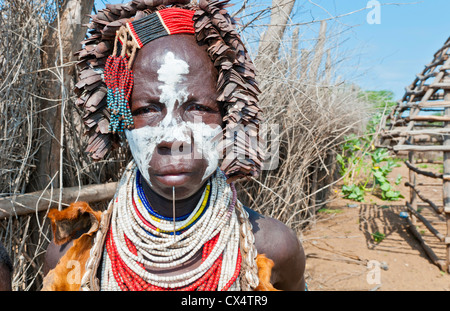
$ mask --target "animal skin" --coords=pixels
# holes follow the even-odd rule
[[[81,277],[85,272],[85,265],[89,257],[95,233],[99,228],[99,224],[101,217],[101,212],[95,211],[85,202],[72,203],[72,204],[63,211],[51,210],[48,215],[51,222],[55,244],[60,245],[66,243],[72,239],[76,232],[84,228],[90,228],[89,231],[73,241],[73,245],[59,261],[55,268],[48,273],[44,279],[43,291],[79,291]]]
[[[85,266],[88,259],[95,235],[99,227],[101,216],[101,212],[95,211],[85,202],[73,203],[63,211],[51,210],[48,215],[51,221],[54,238],[56,244],[60,245],[69,241],[73,238],[78,230],[85,228],[90,228],[89,231],[83,234],[78,238],[73,241],[73,245],[59,261],[55,268],[49,271],[44,280],[42,291],[79,291],[81,278],[85,272]],[[271,274],[274,262],[263,254],[259,254],[256,259],[258,270],[258,275],[260,282],[255,291],[277,291],[270,282]]]
[[[277,291],[270,282],[271,275],[272,273],[272,269],[274,265],[274,262],[263,254],[258,254],[256,258],[256,261],[258,269],[259,284],[255,289],[255,291]]]

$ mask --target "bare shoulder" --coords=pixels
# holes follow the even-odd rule
[[[306,257],[302,245],[294,231],[283,223],[273,218],[262,215],[248,208],[245,208],[249,214],[249,219],[253,227],[253,231],[255,238],[255,245],[259,254],[264,254],[275,262],[272,272],[271,282],[275,288],[282,290],[305,290],[304,274]]]

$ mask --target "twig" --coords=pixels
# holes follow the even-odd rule
[[[59,199],[58,210],[62,211],[62,203],[63,181],[63,164],[64,160],[63,156],[64,144],[64,124],[65,102],[65,94],[64,75],[64,71],[62,68],[64,63],[64,59],[62,41],[61,34],[60,13],[58,8],[57,10],[57,14],[58,30],[57,28],[59,47],[59,53],[60,67],[59,71],[61,92],[61,101],[60,124],[60,139],[59,141],[60,145],[59,162],[60,160],[59,173]]]

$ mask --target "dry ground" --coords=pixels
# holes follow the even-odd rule
[[[314,291],[404,291],[408,290],[421,291],[450,291],[450,275],[442,271],[430,261],[418,242],[407,229],[406,221],[398,215],[405,210],[403,201],[389,202],[383,201],[373,196],[368,196],[365,203],[358,203],[336,197],[327,207],[327,213],[318,213],[319,217],[314,225],[304,231],[301,238],[307,257],[306,270],[305,274],[309,290]],[[445,260],[445,246],[429,233],[423,225],[417,223],[419,230],[439,257]],[[434,215],[426,205],[418,205],[423,208],[422,213],[428,215],[438,230],[445,235],[446,229],[443,217]],[[442,192],[441,187],[425,187],[421,192],[436,203],[441,205],[442,199]],[[407,199],[410,192],[403,184],[407,179],[408,169],[403,165],[394,170],[390,176],[393,181],[398,174],[404,175],[403,183],[398,188]],[[385,237],[381,242],[375,242],[372,234],[376,232],[384,233]],[[428,178],[421,177],[420,181],[431,182]]]

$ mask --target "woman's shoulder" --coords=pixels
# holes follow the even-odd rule
[[[280,221],[271,217],[263,215],[246,207],[245,208],[249,215],[249,219],[252,226],[252,230],[255,237],[255,244],[258,254],[265,254],[267,258],[273,260],[274,264],[271,282],[276,289],[295,290],[304,290],[304,273],[306,257],[302,245],[295,232],[289,227]]]

